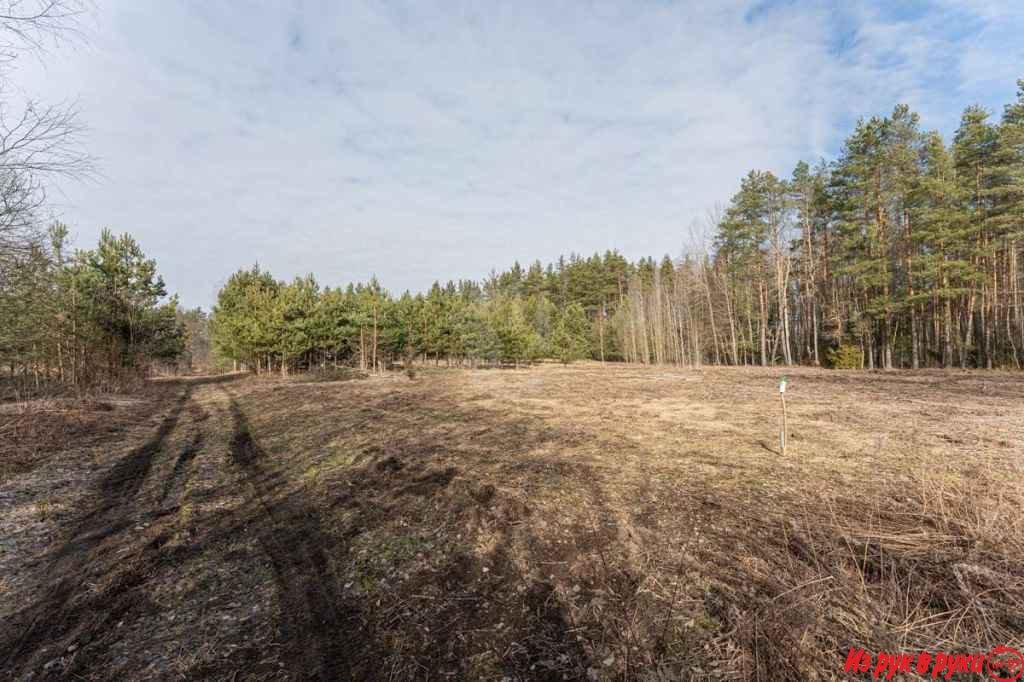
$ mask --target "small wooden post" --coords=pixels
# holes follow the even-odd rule
[[[782,416],[780,436],[781,452],[784,457],[786,454],[787,428],[787,419],[785,395],[787,382],[787,378],[784,376],[780,379],[779,390],[782,408]]]

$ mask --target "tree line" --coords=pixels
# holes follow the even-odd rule
[[[136,241],[128,234],[118,236],[104,229],[95,249],[67,251],[67,227],[59,222],[49,228],[46,242],[34,242],[17,255],[8,254],[0,263],[0,353],[7,370],[6,382],[22,394],[37,392],[55,383],[101,390],[118,387],[147,373],[154,363],[173,365],[186,350],[186,312],[180,310],[175,298],[166,299],[167,292],[153,260],[147,258]]]
[[[258,373],[276,371],[286,375],[293,369],[349,365],[377,373],[398,362],[406,365],[415,360],[461,366],[508,363],[517,365],[543,357],[557,357],[566,362],[587,357],[589,324],[584,308],[575,302],[557,308],[548,298],[512,295],[468,280],[433,286],[426,294],[390,296],[376,280],[342,288],[321,288],[311,274],[288,283],[277,281],[270,273],[255,267],[235,273],[221,290],[211,318],[213,348],[217,354]]]
[[[888,116],[860,120],[832,163],[798,164],[788,180],[765,171],[750,172],[716,221],[710,254],[697,254],[663,266],[658,277],[633,276],[620,309],[626,313],[619,321],[629,359],[641,362],[838,365],[870,368],[973,367],[1020,367],[1024,358],[1024,315],[1021,264],[1024,239],[1024,79],[1015,102],[1006,106],[998,122],[981,106],[967,107],[949,146],[937,132],[921,131],[917,114],[901,104]]]
[[[45,57],[47,48],[78,36],[78,21],[88,6],[79,0],[27,0],[7,3],[0,21],[0,397],[38,392],[58,385],[101,389],[119,386],[146,373],[153,363],[173,363],[184,353],[203,350],[200,342],[205,318],[200,312],[179,310],[175,299],[167,300],[163,281],[133,238],[104,231],[95,249],[70,250],[66,225],[43,218],[47,209],[46,186],[56,178],[82,179],[92,172],[92,159],[77,145],[81,130],[75,107],[14,98],[6,80],[21,57]]]
[[[563,258],[552,264],[515,265],[484,280],[437,283],[426,294],[391,296],[375,280],[343,289],[321,288],[311,275],[285,284],[258,268],[235,273],[221,292],[212,316],[214,351],[257,371],[342,363],[375,370],[397,361],[420,360],[462,365],[528,362],[540,357],[588,358],[650,364],[815,365],[874,368],[971,367],[1020,367],[1024,359],[1024,314],[1021,264],[1024,239],[1024,81],[1019,81],[1018,101],[1006,106],[998,122],[983,107],[968,106],[949,145],[938,132],[921,130],[918,115],[902,104],[888,116],[860,120],[833,162],[799,163],[788,179],[767,171],[750,171],[731,201],[712,217],[705,245],[674,259],[628,261],[616,252]]]

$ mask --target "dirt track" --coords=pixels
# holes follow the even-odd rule
[[[184,379],[152,434],[143,444],[112,460],[96,478],[65,536],[29,563],[33,577],[20,597],[29,604],[12,612],[0,632],[1,668],[14,676],[79,679],[223,678],[246,677],[298,679],[368,679],[384,674],[375,655],[381,643],[369,641],[366,605],[342,593],[342,580],[333,572],[334,557],[348,553],[347,541],[381,518],[369,496],[409,495],[424,501],[454,478],[454,467],[423,472],[423,463],[406,464],[393,456],[383,457],[357,477],[363,488],[346,491],[329,506],[318,505],[285,461],[272,459],[253,435],[233,386],[242,377]],[[449,623],[470,619],[479,599],[461,583],[475,563],[461,554],[442,578],[445,588],[468,600],[470,614],[457,609]],[[562,638],[566,623],[550,617],[549,594],[532,588],[523,603],[534,605],[551,634]],[[329,533],[322,528],[319,516],[337,505],[356,509],[347,531]],[[374,481],[388,488],[376,491]]]
[[[182,381],[180,393],[150,439],[115,461],[99,479],[87,501],[95,506],[84,512],[64,541],[37,561],[35,568],[40,578],[35,602],[13,615],[4,625],[1,646],[3,669],[17,676],[37,671],[53,677],[122,679],[174,674],[174,663],[194,674],[231,673],[242,659],[250,673],[329,679],[344,673],[343,639],[334,635],[346,627],[332,581],[326,578],[325,541],[317,526],[315,512],[291,497],[271,505],[267,499],[283,484],[276,472],[264,464],[262,451],[249,433],[245,416],[227,387],[236,377]],[[221,562],[270,565],[287,620],[282,626],[288,671],[275,665],[265,670],[229,647],[227,659],[194,669],[188,652],[178,652],[177,661],[159,657],[155,666],[152,649],[162,643],[147,636],[161,608],[153,594],[180,578],[174,574],[183,564],[197,561],[206,567]],[[247,616],[233,616],[254,603],[242,592],[223,615],[228,641],[247,638],[247,634],[233,631]],[[183,646],[195,645],[196,625],[224,629],[202,614],[189,613]],[[206,591],[201,586],[188,597],[190,602],[207,604],[223,596],[222,585],[214,580]],[[227,547],[245,545],[247,538],[255,538],[264,555],[247,556]]]
[[[258,528],[259,543],[273,567],[284,617],[283,634],[290,671],[308,679],[337,679],[351,676],[350,658],[358,658],[359,637],[360,622],[349,613],[337,588],[337,580],[331,575],[327,553],[332,547],[332,540],[321,528],[318,511],[298,495],[279,496],[278,491],[285,483],[258,443],[252,438],[246,415],[227,390],[233,423],[230,451],[232,461],[243,470],[243,478],[263,514],[252,520]]]
[[[58,452],[11,493],[0,492],[19,555],[3,559],[11,575],[0,583],[0,668],[17,679],[743,679],[795,679],[814,672],[833,678],[846,647],[967,649],[1017,641],[1024,633],[1024,574],[1020,560],[1019,489],[986,495],[1021,471],[1019,380],[1015,375],[791,372],[792,455],[783,460],[775,449],[777,395],[771,370],[675,371],[589,368],[427,373],[415,381],[397,378],[319,383],[260,381],[231,376],[168,382],[153,404],[159,411],[95,447]],[[76,468],[93,471],[83,478],[67,478]]]

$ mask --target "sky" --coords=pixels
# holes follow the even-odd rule
[[[921,115],[922,126],[951,135],[965,106],[976,102],[998,113],[1016,94],[1016,80],[1024,76],[1024,0],[860,2],[747,1],[499,2],[274,2],[96,0],[80,25],[82,39],[13,65],[14,91],[45,102],[76,102],[85,127],[81,142],[96,159],[98,173],[88,181],[60,181],[50,189],[51,211],[70,226],[78,246],[91,246],[103,227],[135,236],[184,305],[209,307],[229,274],[257,262],[282,280],[312,272],[323,285],[339,286],[375,275],[390,292],[423,291],[436,279],[479,278],[513,264],[616,249],[630,258],[681,254],[714,209],[725,204],[749,169],[764,169],[787,177],[797,161],[833,157],[858,117],[889,113],[896,103],[907,103]]]

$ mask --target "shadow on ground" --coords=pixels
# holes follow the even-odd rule
[[[561,434],[537,423],[436,400],[428,402],[386,397],[366,409],[398,419],[430,414],[495,441],[494,462],[475,472],[459,456],[459,438],[438,440],[382,422],[379,427],[395,436],[381,446],[365,448],[352,462],[315,484],[296,476],[305,463],[315,467],[323,452],[298,451],[292,459],[268,455],[251,428],[245,399],[229,387],[238,377],[179,381],[182,389],[150,438],[115,462],[95,484],[95,507],[81,515],[67,535],[40,562],[41,590],[0,629],[0,663],[14,678],[143,679],[173,672],[149,667],[139,651],[125,651],[125,638],[161,614],[153,592],[195,564],[226,561],[215,570],[245,571],[247,566],[269,565],[273,581],[273,651],[257,650],[241,630],[217,634],[232,642],[230,654],[197,661],[182,672],[189,678],[360,679],[503,676],[519,679],[575,679],[585,677],[590,662],[572,618],[564,608],[550,578],[524,564],[514,536],[531,513],[522,501],[504,500],[486,477],[496,475],[504,444],[514,443],[513,454],[557,441]],[[187,494],[186,484],[218,438],[227,439],[226,455],[215,463],[219,480]],[[522,481],[566,474],[565,465],[526,457],[511,465]],[[579,548],[535,545],[536,559],[566,566],[566,554]],[[223,415],[213,414],[193,398],[204,389],[220,392]],[[197,520],[184,514],[186,506],[212,506],[240,497],[242,501]],[[195,601],[246,600],[250,594],[197,594]],[[151,630],[142,643],[164,642],[172,635]],[[178,648],[201,647],[197,639],[172,642]],[[249,539],[249,549],[224,553]],[[573,477],[588,478],[577,466]]]

